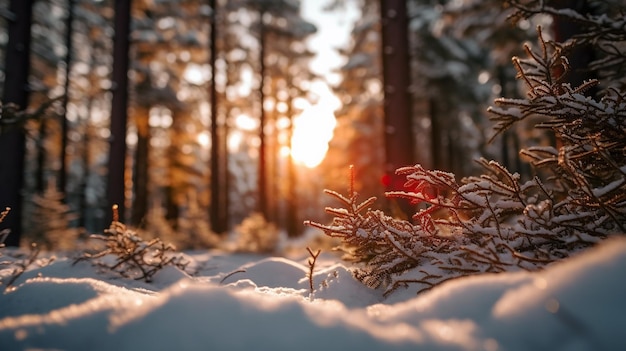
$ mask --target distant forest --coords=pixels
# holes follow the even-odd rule
[[[301,0],[0,0],[0,48],[2,115],[0,119],[0,206],[12,208],[1,227],[12,229],[6,244],[15,246],[47,231],[69,227],[91,233],[102,231],[112,219],[111,205],[118,204],[121,220],[134,227],[151,230],[156,237],[165,232],[183,232],[200,237],[208,232],[224,234],[257,212],[293,237],[303,233],[303,219],[324,220],[322,188],[343,189],[348,186],[350,165],[354,165],[354,188],[363,198],[401,189],[404,179],[393,171],[400,167],[415,164],[456,174],[459,178],[477,173],[480,167],[474,160],[483,157],[496,160],[526,180],[534,175],[517,151],[529,145],[553,145],[558,141],[521,124],[491,140],[495,131],[486,111],[496,97],[518,98],[525,94],[510,58],[524,53],[522,43],[537,40],[537,25],[544,27],[546,35],[562,41],[577,34],[577,24],[548,15],[511,16],[519,13],[516,3],[533,5],[536,1],[414,0],[410,1],[328,0],[324,11],[346,11],[351,6],[360,12],[351,32],[350,45],[336,49],[346,60],[338,70],[342,80],[330,87],[343,105],[335,113],[337,124],[325,159],[316,168],[307,168],[288,157],[295,118],[319,98],[310,86],[321,79],[308,66],[315,53],[306,41],[318,30],[301,11]],[[574,5],[579,13],[605,11],[612,1],[547,1],[559,9]],[[407,203],[381,199],[373,205],[407,217]],[[573,54],[574,67],[587,67],[594,56],[584,50]],[[573,83],[582,82],[595,72],[583,72],[571,78]]]

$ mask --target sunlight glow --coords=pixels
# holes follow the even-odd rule
[[[237,131],[232,131],[234,132],[229,133],[228,137],[227,142],[228,151],[231,153],[235,153],[235,152],[239,151],[240,147],[243,142],[243,136],[241,132]]]
[[[252,131],[258,128],[259,124],[257,120],[253,118],[246,114],[239,114],[235,119],[235,123],[238,129],[249,131]]]
[[[201,132],[203,133],[198,134],[197,140],[200,145],[205,149],[207,149],[210,147],[211,143],[210,137],[209,133],[205,132]]]
[[[279,154],[282,157],[288,157],[290,154],[290,150],[288,146],[283,145],[283,146],[280,147]]]
[[[150,109],[149,114],[149,125],[154,128],[167,128],[171,126],[173,122],[172,114],[170,110],[164,107],[160,106],[155,106]]]
[[[195,85],[201,85],[205,83],[210,79],[210,75],[207,68],[197,64],[192,64],[188,64],[183,74],[183,78],[188,82]]]
[[[325,104],[318,104],[305,109],[303,113],[295,119],[292,141],[292,147],[291,154],[295,162],[305,165],[306,167],[313,168],[320,164],[324,158],[328,149],[328,144],[332,137],[336,122],[332,108]]]

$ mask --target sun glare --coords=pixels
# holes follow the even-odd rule
[[[324,158],[328,149],[328,144],[332,137],[336,122],[332,108],[319,104],[305,109],[303,113],[295,119],[292,140],[292,147],[291,154],[295,162],[305,165],[306,167],[313,168],[320,164]]]

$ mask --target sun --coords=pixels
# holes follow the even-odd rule
[[[324,158],[328,149],[328,144],[332,137],[336,122],[333,109],[322,104],[311,106],[304,110],[303,113],[294,120],[294,127],[291,146],[291,155],[294,161],[307,167],[313,168],[319,165]]]

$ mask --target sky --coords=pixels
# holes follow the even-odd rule
[[[352,1],[348,1],[345,10],[328,11],[324,11],[323,7],[334,0],[302,0],[302,13],[303,17],[316,25],[318,31],[308,40],[309,48],[318,54],[311,62],[311,67],[314,72],[322,75],[332,84],[336,84],[340,82],[340,77],[338,73],[333,71],[339,68],[345,61],[335,49],[345,47],[350,42],[350,34],[354,22],[358,16],[358,11]]]
[[[345,10],[333,11],[324,11],[323,7],[331,1],[303,0],[301,13],[305,19],[315,24],[318,31],[308,39],[307,44],[312,52],[316,53],[310,64],[311,70],[320,75],[325,79],[312,83],[311,90],[320,97],[318,101],[304,109],[304,113],[295,119],[294,126],[294,134],[292,140],[292,155],[297,162],[311,168],[317,166],[324,158],[336,124],[334,112],[342,106],[339,99],[333,94],[329,85],[335,85],[340,82],[341,76],[338,70],[345,63],[345,59],[337,52],[338,48],[346,47],[349,43],[353,22],[357,19],[358,11],[354,6],[347,6]]]

